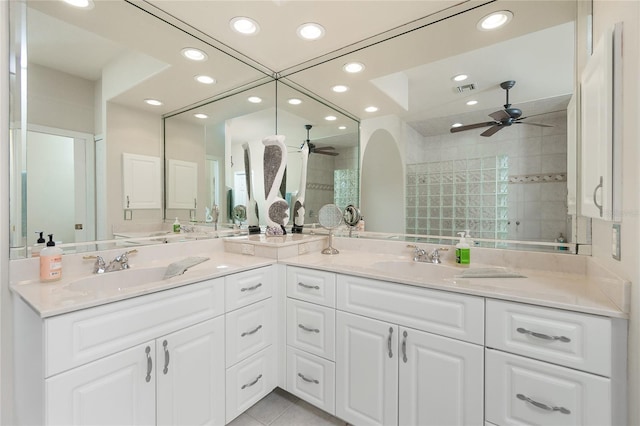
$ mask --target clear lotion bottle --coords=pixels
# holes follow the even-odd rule
[[[49,240],[44,248],[40,252],[40,282],[48,282],[57,281],[62,278],[62,258],[63,250],[60,248],[55,246],[55,242],[53,240],[53,234],[49,234]]]

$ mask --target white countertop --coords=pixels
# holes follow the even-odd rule
[[[318,253],[307,254],[280,260],[284,264],[328,271],[435,289],[544,306],[618,318],[628,318],[628,313],[621,310],[603,293],[597,282],[584,275],[563,273],[546,273],[538,270],[508,269],[526,276],[526,278],[473,278],[469,279],[455,278],[467,268],[458,265],[447,263],[436,265],[413,262],[406,256],[395,256],[387,254],[365,253],[358,251],[341,249],[338,255],[325,255]],[[492,265],[473,264],[470,268],[492,267]]]

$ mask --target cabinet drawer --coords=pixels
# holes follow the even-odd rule
[[[226,373],[226,422],[229,423],[235,418],[273,390],[276,386],[276,367],[275,356],[273,346],[269,347],[228,369]]]
[[[307,353],[289,346],[287,348],[287,367],[286,376],[287,390],[291,393],[333,415],[335,414],[335,364],[327,360]]]
[[[338,309],[429,332],[478,344],[484,344],[484,298],[434,290],[413,286],[397,284],[352,276],[338,275],[337,280],[337,305]]]
[[[575,370],[489,349],[486,352],[486,419],[497,425],[543,425],[547,426],[562,425],[591,425],[598,426],[612,424],[612,416],[609,379]]]
[[[267,298],[272,296],[272,267],[266,267],[231,275],[225,277],[225,306],[227,312],[231,311]]]
[[[591,315],[493,300],[487,300],[487,315],[486,346],[498,349],[610,377],[612,357],[611,353],[612,337],[612,324],[610,319]]]
[[[335,307],[336,274],[328,272],[287,266],[287,296],[298,299],[330,307]]]
[[[232,312],[226,315],[226,332],[225,336],[226,344],[226,366],[228,367],[232,365],[270,345],[272,341],[274,319],[273,318],[272,299],[268,299]]]
[[[287,299],[287,344],[328,359],[335,360],[335,310],[330,308],[300,301],[292,299]]]
[[[224,280],[220,278],[160,292],[53,317],[45,320],[45,378],[49,376],[103,357],[171,332],[181,329],[224,313]]]

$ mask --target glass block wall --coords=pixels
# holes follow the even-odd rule
[[[473,158],[412,164],[407,165],[407,192],[406,232],[411,234],[453,236],[458,232],[468,229],[472,237],[498,239],[506,239],[508,232],[508,186],[509,178],[508,155]]]
[[[342,211],[346,207],[351,204],[358,206],[359,202],[358,170],[348,169],[344,170],[334,170],[334,204],[338,206]]]

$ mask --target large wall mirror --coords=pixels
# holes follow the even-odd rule
[[[450,236],[466,229],[479,239],[551,242],[564,239],[575,241],[575,140],[571,138],[576,126],[566,122],[574,107],[570,104],[574,91],[577,3],[572,1],[535,2],[501,1],[481,6],[372,45],[354,50],[300,71],[294,70],[286,77],[350,111],[358,111],[361,118],[362,213],[367,219],[367,230],[391,233]],[[498,10],[511,11],[511,23],[495,31],[479,31],[478,24],[482,17]],[[516,125],[493,126],[504,114],[506,102],[523,111]],[[343,70],[344,65],[353,62],[366,66],[361,73],[348,75]],[[336,84],[346,84],[350,92],[336,94],[329,89]],[[452,125],[475,125],[464,131],[451,133]],[[499,84],[514,81],[506,101],[507,91]],[[377,197],[381,187],[395,199]],[[370,104],[379,108],[375,113],[363,112]],[[453,78],[462,74],[468,77],[457,81]]]

